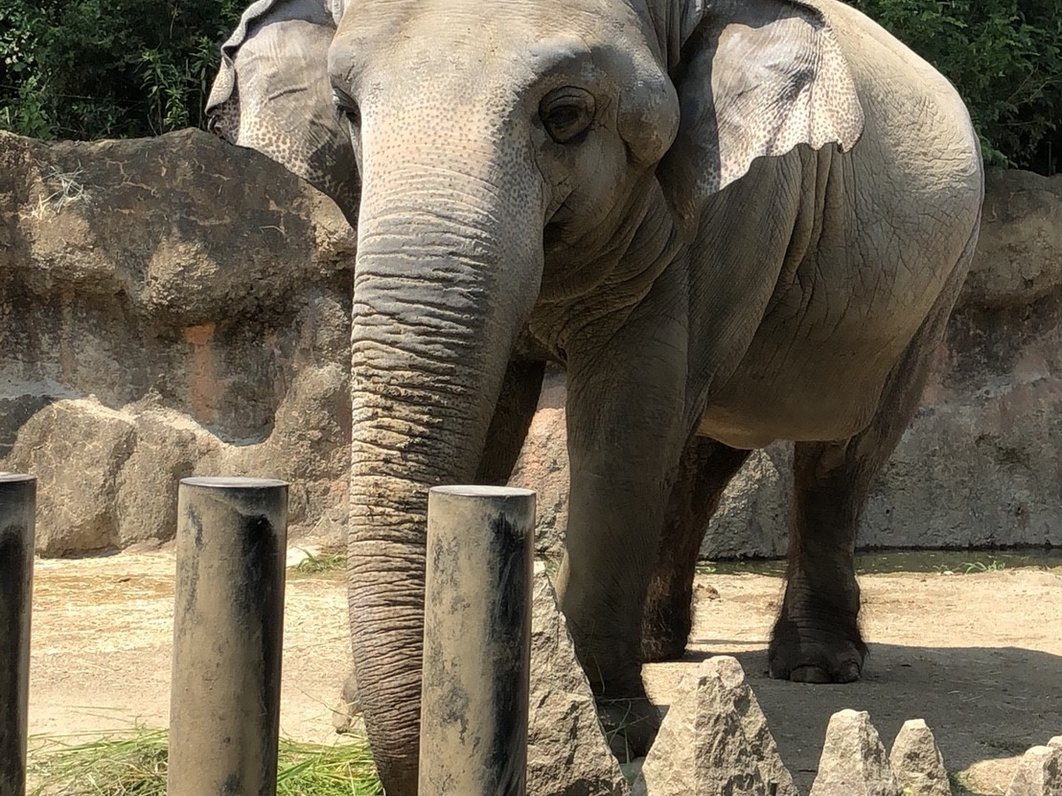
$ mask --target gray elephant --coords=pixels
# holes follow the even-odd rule
[[[852,563],[856,528],[871,483],[915,410],[926,370],[975,249],[984,186],[978,141],[960,97],[942,76],[861,13],[832,0],[383,0],[258,0],[228,43],[210,105],[216,129],[230,141],[265,152],[332,195],[359,229],[352,325],[352,447],[349,538],[349,608],[359,694],[380,775],[391,796],[416,793],[426,491],[438,483],[505,482],[530,422],[546,361],[566,367],[570,510],[558,590],[580,659],[600,701],[604,722],[621,723],[627,749],[642,754],[654,736],[658,719],[642,688],[641,663],[681,655],[690,629],[691,582],[702,532],[728,481],[752,450],[779,438],[797,441],[787,587],[768,652],[772,676],[800,681],[845,682],[858,678],[866,651],[858,626],[859,592]]]

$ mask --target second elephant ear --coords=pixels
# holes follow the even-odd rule
[[[817,149],[831,142],[848,151],[862,134],[864,117],[851,73],[827,18],[813,3],[800,0],[687,0],[680,28],[682,61],[672,68],[680,103],[681,119],[678,136],[661,165],[665,185],[679,214],[688,220],[696,216],[705,199],[746,174],[754,158],[783,155],[802,143]]]
[[[222,47],[221,63],[206,108],[212,130],[231,143],[261,151],[335,200],[352,225],[356,225],[360,188],[356,162],[347,124],[335,108],[327,68],[327,55],[341,11],[340,0],[258,0],[246,9],[234,33]]]

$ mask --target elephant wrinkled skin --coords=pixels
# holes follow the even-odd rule
[[[227,44],[209,108],[216,131],[236,144],[258,148],[330,194],[358,228],[352,340],[352,434],[349,605],[359,696],[381,777],[392,796],[416,793],[426,493],[433,484],[505,481],[528,426],[547,360],[565,366],[571,479],[566,555],[557,581],[561,603],[602,713],[628,751],[644,753],[658,722],[641,684],[640,663],[681,655],[689,632],[690,590],[700,537],[725,485],[753,449],[780,438],[797,441],[787,587],[768,653],[773,676],[801,681],[846,682],[858,678],[866,651],[858,628],[859,594],[853,567],[854,534],[869,486],[907,424],[977,239],[983,179],[978,142],[962,102],[946,79],[866,17],[833,0],[364,0],[257,0]]]

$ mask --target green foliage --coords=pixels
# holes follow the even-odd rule
[[[37,138],[83,138],[143,136],[203,123],[203,108],[216,67],[218,48],[236,23],[245,3],[241,0],[0,0],[0,127]]]
[[[965,100],[981,137],[986,162],[997,165],[1014,165],[1056,171],[1062,152],[1059,125],[1062,121],[1062,0],[860,0],[851,2],[925,58],[954,83]]]
[[[305,558],[298,562],[293,569],[295,573],[306,575],[316,575],[335,572],[341,572],[345,571],[346,556],[339,552],[322,552],[316,555],[307,553]]]
[[[234,26],[247,0],[0,0],[0,127],[38,138],[86,138],[149,135],[204,122],[202,110],[217,63],[218,47]],[[969,106],[989,163],[1029,167],[1049,173],[1057,170],[1062,150],[1062,0],[850,0],[936,66],[956,85]]]

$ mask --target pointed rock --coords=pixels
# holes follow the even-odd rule
[[[782,762],[765,718],[737,660],[727,656],[717,656],[704,661],[695,673],[684,679],[680,695],[670,707],[633,790],[635,796],[717,796],[724,794],[747,796],[798,796],[791,777]]]
[[[889,766],[885,750],[877,732],[870,722],[868,712],[846,709],[833,714],[830,720],[816,778],[809,796],[903,796]]]
[[[530,703],[526,793],[530,796],[628,796],[629,788],[617,760],[610,750],[599,721],[595,702],[587,679],[577,660],[563,614],[559,611],[555,593],[543,566],[536,563],[533,586]]]
[[[344,683],[338,704],[333,710],[333,726],[337,734],[349,734],[364,732],[364,725],[357,688],[356,678],[352,669]]]
[[[951,790],[941,754],[930,729],[921,718],[905,722],[895,740],[890,755],[890,766],[897,783],[907,796],[951,796]]]
[[[1005,796],[1062,796],[1062,749],[1051,746],[1033,746],[1024,754]]]

